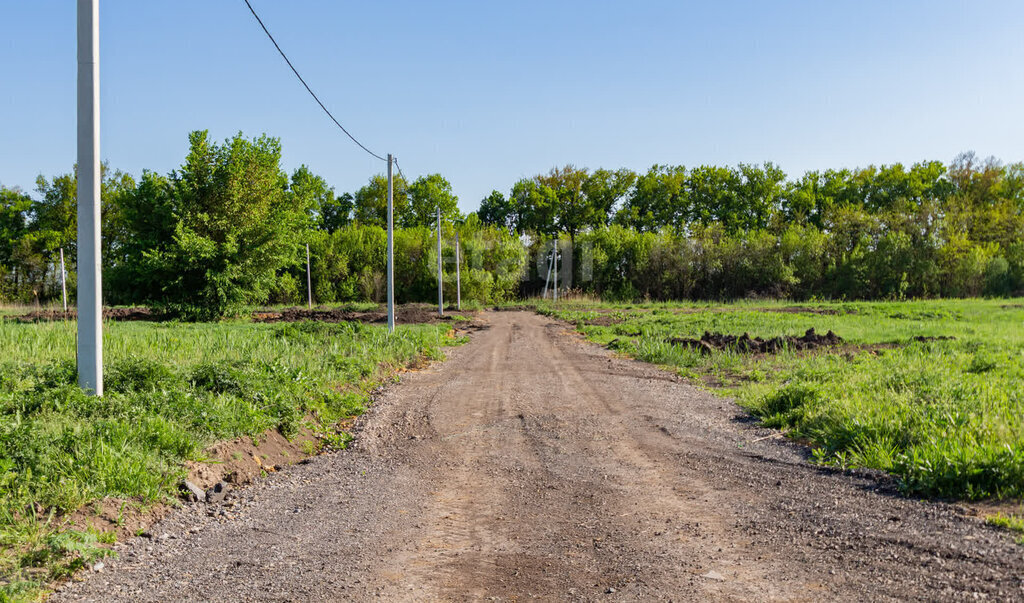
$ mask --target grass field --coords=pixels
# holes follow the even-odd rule
[[[202,460],[204,448],[217,441],[277,429],[288,437],[304,426],[319,434],[323,445],[343,446],[346,436],[333,428],[339,420],[359,414],[368,402],[370,390],[394,375],[396,370],[422,358],[441,359],[444,346],[454,344],[449,325],[402,326],[389,338],[384,327],[355,323],[330,324],[310,323],[264,325],[238,321],[213,324],[110,322],[105,326],[106,394],[100,399],[87,397],[76,387],[74,322],[22,324],[0,319],[0,599],[34,597],[42,586],[107,553],[99,544],[110,541],[113,535],[66,529],[61,518],[82,506],[107,497],[147,503],[174,502],[186,460]]]
[[[675,369],[678,373],[734,398],[765,423],[811,445],[816,462],[840,466],[860,466],[885,470],[897,476],[908,494],[963,499],[1024,497],[1024,304],[1019,300],[963,300],[878,303],[792,304],[777,302],[746,302],[737,304],[615,305],[572,302],[556,307],[542,301],[540,310],[574,323],[591,340],[605,344],[626,355]],[[813,326],[819,334],[832,330],[846,341],[832,350],[798,351],[788,349],[776,354],[745,354],[729,349],[708,354],[667,341],[672,338],[699,338],[705,331],[765,337],[800,335]],[[954,337],[947,340],[916,341],[914,337]]]

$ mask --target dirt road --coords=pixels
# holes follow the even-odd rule
[[[222,507],[191,506],[121,549],[120,560],[57,593],[56,600],[309,600],[313,599],[454,600],[899,600],[1023,600],[1024,552],[1010,537],[959,513],[955,506],[906,500],[894,495],[884,481],[828,472],[805,464],[801,450],[746,421],[737,407],[649,366],[617,358],[569,333],[565,326],[531,313],[489,313],[470,343],[451,351],[449,361],[403,377],[366,416],[354,449],[314,459],[240,493]]]

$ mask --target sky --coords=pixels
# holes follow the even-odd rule
[[[1024,160],[1024,5],[1020,0],[828,0],[789,1],[573,0],[351,2],[319,0],[250,0],[295,66],[340,122],[376,154],[394,153],[408,178],[439,172],[450,181],[464,211],[473,211],[492,189],[507,193],[515,182],[562,165],[644,171],[654,164],[692,165],[772,162],[796,178],[807,170],[951,159],[964,150],[1010,162]],[[357,189],[386,167],[347,139],[309,97],[240,0],[101,0],[101,156],[114,168],[138,175],[144,168],[165,174],[183,163],[189,131],[207,128],[214,139],[265,134],[281,138],[284,170],[306,164],[340,193]],[[37,176],[67,173],[75,161],[76,4],[67,0],[0,1],[0,184],[32,191]]]

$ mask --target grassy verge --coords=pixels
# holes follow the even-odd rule
[[[1016,539],[1019,544],[1024,545],[1024,518],[1011,514],[1007,514],[997,513],[986,518],[986,522],[990,525],[1004,529],[1014,533],[1017,535]]]
[[[424,358],[441,359],[443,346],[454,344],[448,325],[401,326],[390,338],[384,328],[376,325],[307,323],[264,325],[242,322],[199,324],[113,322],[106,324],[106,396],[88,398],[75,386],[75,323],[19,324],[0,320],[0,600],[36,598],[41,587],[108,553],[100,545],[111,540],[111,534],[70,530],[61,518],[93,501],[111,497],[147,504],[175,501],[185,460],[202,460],[203,450],[216,441],[277,429],[288,437],[304,426],[321,434],[324,444],[343,445],[345,436],[332,430],[336,422],[360,413],[369,401],[369,392],[398,369]]]
[[[968,499],[1024,497],[1024,304],[1019,300],[963,300],[880,303],[795,304],[751,302],[729,305],[579,305],[555,308],[542,302],[538,309],[573,322],[591,340],[609,345],[627,355],[671,368],[737,400],[766,423],[812,444],[814,459],[825,464],[878,468],[896,474],[906,492],[918,495]],[[829,352],[784,351],[773,355],[748,355],[726,350],[707,354],[666,341],[673,337],[699,338],[705,331],[765,337],[800,335],[811,326],[821,333],[832,330],[846,340],[846,344]],[[952,336],[951,340],[915,341],[917,337]]]

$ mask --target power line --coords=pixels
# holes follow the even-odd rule
[[[407,188],[409,183],[401,169],[397,159],[393,157],[393,161],[400,177],[401,177]]]
[[[244,0],[250,11],[295,75],[314,99],[335,124],[356,144],[366,152],[372,156],[382,161],[386,161],[386,159],[370,150],[352,135],[333,115],[321,101],[302,77],[273,37],[265,25],[248,0]]]

